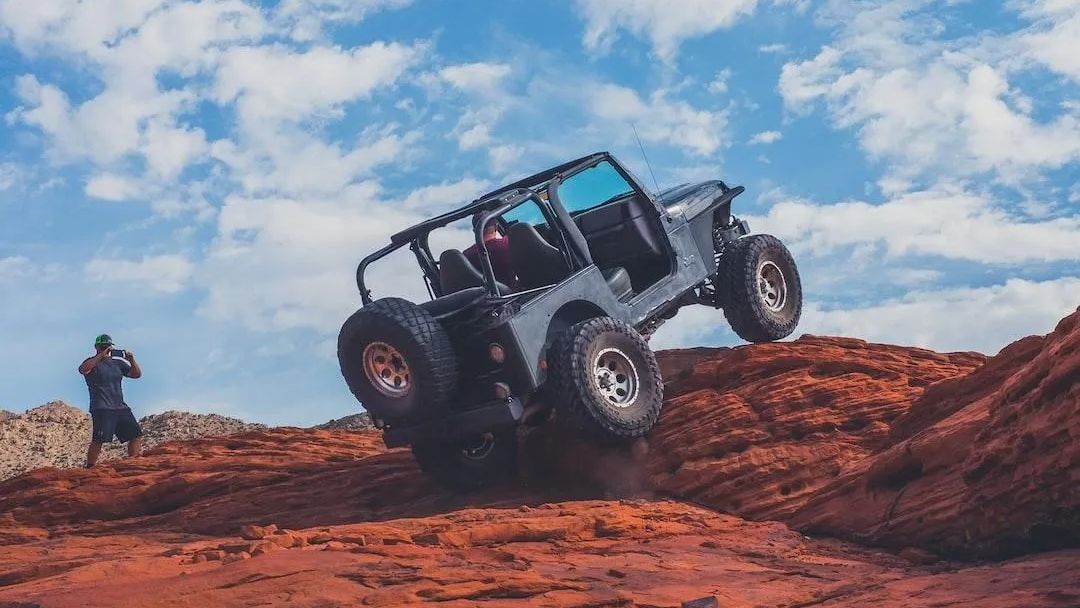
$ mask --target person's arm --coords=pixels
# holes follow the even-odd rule
[[[142,375],[141,367],[135,359],[134,354],[130,351],[125,351],[125,357],[131,367],[126,376],[132,379],[139,379]]]
[[[110,351],[107,349],[83,361],[78,368],[79,373],[85,376],[91,372],[96,366],[96,365],[110,356]]]

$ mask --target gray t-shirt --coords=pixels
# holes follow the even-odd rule
[[[100,362],[84,377],[89,388],[90,402],[89,408],[91,412],[101,410],[120,410],[128,407],[124,401],[121,383],[123,377],[131,375],[131,364],[126,360],[114,358],[110,358]]]

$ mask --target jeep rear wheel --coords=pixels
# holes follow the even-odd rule
[[[751,235],[738,240],[729,246],[720,259],[716,281],[725,316],[735,333],[748,342],[767,342],[781,339],[793,333],[801,316],[802,304],[801,280],[795,263],[790,253],[780,240],[770,235]]]
[[[444,486],[457,491],[470,491],[499,484],[513,478],[517,472],[517,437],[514,428],[505,431],[484,433],[462,441],[414,444],[411,449],[416,460],[422,471]]]
[[[446,409],[456,390],[458,377],[456,358],[449,339],[441,325],[425,311],[412,303],[398,298],[385,298],[372,303],[353,314],[344,324],[339,334],[338,355],[341,371],[351,391],[367,410],[379,418],[392,422],[408,420],[422,414],[438,414]]]
[[[599,317],[575,324],[556,340],[549,350],[548,361],[551,376],[550,381],[556,401],[556,417],[559,422],[575,430],[594,437],[618,440],[641,437],[650,430],[658,418],[663,402],[663,387],[659,367],[644,338],[630,326],[609,317]]]

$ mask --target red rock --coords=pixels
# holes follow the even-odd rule
[[[197,554],[207,561],[218,561],[223,559],[228,553],[223,550],[204,550]]]
[[[266,526],[259,526],[248,524],[241,528],[240,536],[245,539],[250,540],[261,540],[279,531],[275,524],[270,524]]]
[[[253,542],[247,551],[249,553],[253,556],[261,555],[282,549],[281,545],[265,540]]]
[[[222,564],[228,564],[239,561],[250,559],[252,555],[246,552],[242,552],[238,553],[234,553],[226,555],[222,560]]]
[[[902,558],[914,564],[925,565],[933,564],[939,561],[939,557],[934,554],[916,547],[906,547],[897,554]]]
[[[1080,310],[1066,318],[1045,338],[1027,338],[1005,349],[990,362],[967,377],[943,382],[933,387],[919,409],[944,413],[931,416],[916,410],[899,435],[904,440],[856,464],[809,500],[790,520],[799,528],[891,546],[914,544],[940,554],[961,557],[999,557],[1080,545],[1080,426]],[[914,418],[930,426],[919,429]]]
[[[285,601],[294,606],[440,604],[444,606],[677,606],[697,597],[725,606],[1067,606],[1080,600],[1076,513],[1078,314],[1064,320],[1052,336],[1022,340],[991,360],[972,353],[942,354],[840,338],[807,337],[792,343],[662,353],[669,400],[659,425],[645,443],[608,450],[544,432],[525,435],[525,453],[545,464],[549,486],[512,487],[465,496],[449,495],[421,476],[406,450],[385,450],[377,433],[278,429],[164,445],[147,456],[90,470],[40,470],[0,483],[0,605],[15,602],[60,607],[98,605],[236,605]],[[951,557],[1025,554],[1009,561],[927,566],[937,553]],[[857,542],[895,546],[901,555],[863,548]],[[254,533],[258,522],[272,521],[282,529]],[[243,544],[234,537],[241,522],[250,526]],[[812,540],[782,521],[815,533]],[[850,540],[816,538],[827,532]]]

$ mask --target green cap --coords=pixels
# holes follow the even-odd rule
[[[110,336],[106,334],[102,334],[97,336],[94,342],[95,347],[100,346],[106,346],[113,345],[114,342]]]

